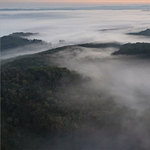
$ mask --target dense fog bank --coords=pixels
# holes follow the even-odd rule
[[[149,21],[150,23],[149,15],[149,11],[133,10],[102,10],[86,11],[80,10],[76,11],[60,10],[55,11],[2,11],[1,14],[2,23],[1,30],[1,36],[7,35],[11,33],[20,31],[27,32],[37,32],[41,34],[31,37],[32,38],[36,38],[41,39],[45,41],[50,42],[55,45],[55,44],[60,45],[59,40],[64,40],[66,45],[71,44],[75,44],[91,42],[95,41],[100,42],[112,42],[114,41],[123,43],[132,42],[146,42],[150,41],[150,40],[145,37],[141,38],[135,36],[127,35],[125,33],[140,31],[149,28]]]

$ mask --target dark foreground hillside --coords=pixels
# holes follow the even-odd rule
[[[123,110],[117,108],[111,99],[105,100],[99,92],[95,95],[83,86],[91,80],[87,78],[84,78],[80,75],[65,68],[60,68],[53,65],[48,65],[40,60],[38,55],[35,56],[19,59],[7,64],[2,67],[2,93],[1,97],[2,107],[2,149],[42,149],[45,143],[48,144],[48,147],[52,146],[60,148],[56,143],[63,144],[62,136],[73,139],[70,144],[64,143],[61,147],[68,148],[80,148],[83,142],[79,143],[78,142],[86,137],[86,135],[91,133],[91,130],[95,130],[103,128],[105,128],[109,131],[114,132],[119,132],[120,128],[120,124],[117,120],[124,114]],[[118,114],[116,120],[112,119],[116,116],[116,112]],[[30,62],[31,66],[30,66],[25,62]],[[31,144],[30,138],[34,140]],[[31,64],[33,60],[35,64]],[[36,135],[35,140],[33,137]]]
[[[103,91],[96,91],[91,88],[91,79],[88,77],[84,77],[75,72],[69,70],[65,68],[57,67],[51,60],[50,55],[62,50],[65,51],[65,47],[64,47],[37,54],[24,57],[13,61],[2,66],[1,78],[2,84],[1,100],[2,108],[2,150],[14,150],[18,149],[23,150],[61,150],[59,149],[68,150],[90,150],[109,149],[114,150],[118,149],[120,150],[124,149],[127,150],[140,149],[147,150],[147,146],[143,145],[143,140],[134,127],[141,122],[146,128],[146,130],[149,129],[149,123],[147,119],[149,112],[144,112],[144,117],[135,115],[136,111],[128,108],[124,106],[120,106],[115,103],[114,98],[109,96],[109,94]]]

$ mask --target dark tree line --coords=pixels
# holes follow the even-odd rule
[[[122,45],[119,50],[114,52],[114,53],[111,54],[116,55],[150,55],[150,43],[128,43],[123,45]]]

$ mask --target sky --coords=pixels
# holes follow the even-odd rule
[[[64,2],[71,3],[150,3],[150,0],[1,0],[1,2],[50,2],[54,3],[59,2],[64,3],[62,2],[66,3]]]

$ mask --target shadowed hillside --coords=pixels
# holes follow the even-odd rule
[[[150,34],[150,29],[146,29],[146,30],[138,32],[128,33],[130,35],[135,35],[144,36],[148,36],[149,38]]]
[[[121,46],[119,50],[114,52],[114,53],[111,54],[114,55],[141,55],[150,56],[150,43],[127,43],[129,44],[125,44]]]
[[[136,115],[137,112],[123,105],[118,105],[115,101],[115,97],[111,96],[103,89],[96,90],[91,78],[90,75],[84,76],[76,72],[63,67],[59,67],[53,62],[54,58],[56,59],[62,56],[56,53],[64,53],[64,59],[68,59],[69,63],[68,55],[70,57],[71,52],[75,58],[74,52],[78,50],[79,47],[69,46],[64,47],[58,48],[37,54],[26,56],[22,58],[18,58],[10,63],[7,63],[2,66],[1,78],[2,86],[1,98],[2,108],[2,148],[6,150],[18,149],[25,150],[30,149],[34,150],[36,149],[45,150],[50,149],[55,150],[66,149],[64,150],[75,149],[82,149],[80,150],[91,149],[98,150],[103,148],[108,149],[124,149],[132,150],[137,147],[141,149],[143,148],[143,140],[139,137],[137,135],[136,129],[140,129],[136,125],[142,120],[142,126],[146,127],[146,132],[149,127],[149,122],[147,122],[149,111],[144,113],[145,117]],[[101,85],[103,81],[99,80],[96,82]],[[135,130],[131,127],[135,126]]]
[[[29,40],[25,38],[20,37],[23,35],[25,36],[29,35],[29,33],[15,33],[7,36],[4,36],[0,38],[1,42],[1,50],[4,51],[10,49],[19,47],[32,44],[43,43],[43,42],[44,41],[35,39],[33,40]],[[30,35],[31,34],[33,33],[30,33]]]

